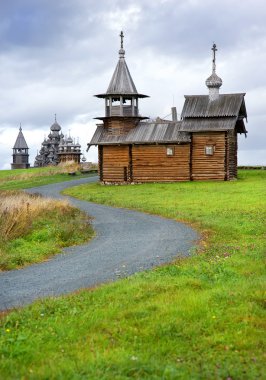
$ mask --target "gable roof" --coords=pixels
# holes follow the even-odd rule
[[[88,146],[94,145],[133,144],[143,144],[166,143],[185,143],[190,142],[190,137],[189,133],[180,130],[181,122],[158,123],[140,122],[136,127],[132,129],[126,134],[120,135],[112,134],[105,128],[103,124],[98,125],[96,130]]]
[[[181,117],[182,119],[189,118],[193,118],[226,117],[239,116],[241,110],[243,117],[247,117],[244,99],[245,93],[240,93],[236,94],[220,94],[218,100],[209,101],[209,95],[199,95],[185,96],[185,101],[182,112]]]
[[[22,132],[22,128],[20,127],[18,135],[15,143],[13,149],[28,149],[28,147],[26,141]]]

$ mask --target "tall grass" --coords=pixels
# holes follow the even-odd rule
[[[35,194],[27,194],[23,192],[13,191],[15,192],[0,192],[0,238],[2,242],[14,239],[14,238],[21,237],[29,232],[35,219],[45,213],[56,209],[63,213],[70,207],[67,201],[60,201],[42,197]]]
[[[51,199],[16,191],[11,192],[3,191],[0,194],[0,269],[12,269],[24,265],[28,263],[37,262],[52,254],[59,252],[61,247],[77,244],[90,239],[93,234],[92,228],[89,224],[89,218],[85,214],[74,208],[66,201],[56,200]]]

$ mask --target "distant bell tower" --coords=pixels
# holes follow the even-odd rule
[[[139,98],[149,97],[147,95],[139,94],[136,88],[126,63],[125,58],[125,51],[123,45],[124,34],[121,30],[120,36],[121,40],[121,44],[119,52],[119,59],[106,93],[95,95],[96,97],[105,99],[105,116],[95,118],[98,119],[103,120],[105,128],[112,134],[122,134],[127,132],[137,124],[140,120],[148,118],[146,117],[140,116],[139,111],[139,103],[138,105]]]
[[[28,153],[29,149],[23,134],[22,131],[21,124],[19,130],[19,131],[15,144],[13,148],[13,162],[11,165],[11,169],[26,169],[30,167],[29,160],[29,155]]]

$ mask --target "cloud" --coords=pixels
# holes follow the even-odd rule
[[[207,94],[205,80],[211,73],[211,45],[214,40],[218,44],[217,73],[223,80],[222,93],[247,92],[246,101],[249,122],[247,126],[249,132],[247,140],[241,135],[239,140],[240,162],[246,163],[256,160],[266,160],[266,152],[263,146],[266,136],[265,128],[266,120],[265,104],[266,86],[263,69],[266,63],[266,26],[264,18],[266,4],[261,0],[250,1],[226,0],[222,2],[189,0],[141,0],[105,0],[96,2],[92,0],[38,0],[12,0],[0,2],[0,85],[0,145],[0,168],[10,167],[12,149],[21,121],[26,139],[30,146],[31,162],[42,141],[44,133],[48,134],[55,112],[64,131],[73,130],[73,136],[80,136],[82,148],[85,149],[95,128],[95,117],[102,116],[104,108],[102,100],[92,95],[106,91],[118,58],[120,43],[119,34],[122,28],[125,34],[124,44],[126,51],[126,59],[132,76],[139,92],[147,94],[151,97],[140,102],[141,113],[147,117],[166,116],[174,102],[180,114],[183,103],[183,94]],[[98,156],[94,150],[94,160]]]

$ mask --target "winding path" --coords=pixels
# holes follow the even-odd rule
[[[58,295],[112,281],[161,264],[171,262],[176,256],[188,256],[190,249],[198,238],[197,232],[183,224],[163,218],[125,209],[115,208],[78,200],[73,198],[68,198],[73,205],[83,210],[93,217],[93,225],[97,235],[90,243],[64,249],[62,254],[57,255],[45,262],[29,266],[23,269],[4,272],[0,272],[0,311],[28,304],[39,298]],[[45,196],[50,196],[56,198],[64,198],[60,193],[63,189],[84,183],[96,181],[98,177],[91,177],[83,179],[44,186],[27,190],[32,193],[37,192]]]

